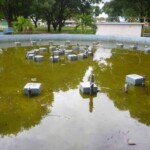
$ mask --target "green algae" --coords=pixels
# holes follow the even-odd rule
[[[72,62],[68,61],[64,58],[61,58],[61,62],[57,63],[52,63],[49,61],[50,53],[42,53],[44,56],[44,62],[34,62],[30,60],[25,59],[25,48],[21,47],[14,48],[8,48],[4,50],[4,52],[0,57],[0,69],[1,67],[0,76],[0,85],[1,83],[0,90],[0,134],[2,135],[13,134],[17,134],[20,130],[28,129],[40,123],[41,119],[50,111],[49,107],[52,107],[53,100],[54,100],[53,96],[53,92],[61,90],[66,91],[72,88],[77,88],[77,87],[90,63],[92,63],[92,57],[86,60],[80,60],[76,62]],[[34,81],[42,83],[42,91],[40,95],[32,97],[29,97],[23,94],[23,88],[27,82],[32,82]],[[30,50],[30,47],[26,47],[27,50]]]
[[[150,94],[150,70],[149,68],[150,64],[150,60],[149,62],[150,55],[143,52],[119,49],[114,49],[111,51],[112,55],[110,58],[106,59],[108,65],[106,65],[102,64],[96,67],[95,66],[95,71],[97,82],[98,85],[102,87],[101,90],[102,92],[106,93],[109,97],[114,103],[117,108],[124,111],[129,110],[131,117],[135,118],[141,122],[145,124],[150,125]],[[130,84],[129,88],[128,93],[124,93],[125,76],[129,74],[138,74],[146,77],[145,87],[139,86],[131,86]],[[101,68],[106,68],[104,69],[99,69]]]
[[[3,54],[0,57],[0,134],[3,135],[16,134],[21,131],[26,129],[26,130],[40,123],[43,117],[44,117],[50,112],[53,105],[54,97],[53,92],[60,91],[67,91],[70,89],[76,89],[81,81],[88,67],[91,66],[95,75],[95,81],[97,86],[101,88],[101,92],[106,93],[111,100],[113,101],[115,106],[119,109],[123,111],[130,111],[131,117],[135,118],[141,122],[148,125],[150,124],[150,81],[150,68],[149,70],[150,63],[149,59],[150,55],[148,54],[144,54],[143,52],[119,49],[113,49],[111,52],[111,57],[106,59],[107,64],[100,63],[96,61],[93,61],[92,56],[87,59],[75,61],[69,61],[62,55],[60,63],[51,63],[49,60],[50,52],[42,53],[44,56],[44,62],[34,62],[30,60],[25,59],[25,49],[29,50],[31,47],[17,47],[15,48],[9,48],[5,49]],[[139,86],[130,86],[128,93],[124,93],[125,76],[128,74],[136,74],[142,75],[146,75],[146,80],[145,87]],[[23,94],[23,88],[27,82],[38,82],[42,83],[42,91],[40,95],[32,97],[29,97]],[[83,98],[90,97],[85,95],[81,94]],[[93,105],[91,104],[90,112],[92,112]],[[94,96],[90,96],[91,100]]]

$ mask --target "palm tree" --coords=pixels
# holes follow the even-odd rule
[[[14,30],[19,32],[23,32],[27,31],[31,28],[33,28],[33,26],[30,19],[27,19],[22,16],[19,16],[17,19],[17,21],[14,21],[13,24]]]
[[[94,19],[92,15],[88,15],[83,13],[84,14],[82,14],[78,16],[77,16],[75,20],[76,20],[76,25],[75,30],[79,29],[78,28],[78,27],[82,27],[81,28],[82,33],[86,33],[87,29],[87,27],[89,27],[93,30],[93,34],[95,32],[97,28],[96,24],[96,20]]]

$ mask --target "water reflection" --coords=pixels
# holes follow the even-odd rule
[[[89,101],[89,111],[91,114],[94,110],[94,100],[97,96],[97,94],[93,95],[86,95],[80,92],[81,97],[82,97],[84,100]]]
[[[125,150],[129,148],[139,150],[143,149],[148,150],[150,149],[149,138],[150,140],[150,127],[148,126],[150,123],[150,115],[149,105],[150,96],[149,92],[150,84],[149,55],[132,51],[121,50],[121,52],[117,50],[109,50],[104,48],[98,50],[93,58],[75,62],[61,62],[57,64],[52,64],[48,63],[49,53],[45,54],[45,61],[41,63],[34,63],[24,59],[24,52],[20,49],[11,49],[10,53],[8,53],[9,50],[1,57],[0,62],[3,66],[4,70],[0,72],[0,81],[1,85],[0,90],[0,145],[0,149],[7,150],[28,150],[26,149],[47,150],[51,149],[58,150],[77,150],[97,150],[102,149],[104,150],[119,149]],[[97,95],[91,96],[83,95],[79,92],[78,85],[80,81],[87,81],[91,72],[95,74],[95,81],[101,90]],[[135,86],[130,86],[128,94],[123,93],[123,87],[125,79],[125,75],[131,73],[136,73],[141,75],[145,74],[147,77],[146,87]],[[36,78],[38,82],[41,82],[43,86],[42,93],[37,97],[30,98],[23,95],[21,90],[25,83],[31,81],[32,78]],[[130,147],[128,143],[129,140],[136,143],[135,147]]]
[[[105,92],[114,102],[115,106],[122,110],[129,110],[132,117],[145,124],[150,125],[150,118],[148,114],[150,113],[150,110],[148,109],[149,105],[150,94],[146,91],[149,91],[150,86],[150,82],[146,82],[146,87],[136,86],[130,86],[129,89],[128,94],[124,94],[123,91],[123,86],[125,82],[125,76],[128,74],[133,74],[135,73],[141,75],[146,75],[147,77],[147,81],[149,81],[150,71],[147,66],[149,66],[150,65],[149,60],[149,55],[147,55],[141,52],[124,50],[123,50],[116,49],[112,50],[112,56],[109,58],[105,59],[107,62],[112,64],[112,67],[108,66],[110,65],[105,65],[104,69],[103,70],[96,67],[95,73],[98,80],[98,85],[102,87],[102,92]],[[103,67],[101,64],[99,68]]]
[[[45,60],[40,63],[36,63],[31,60],[26,60],[24,56],[24,47],[17,47],[15,48],[8,48],[7,51],[5,50],[4,54],[0,56],[0,66],[2,66],[0,72],[0,84],[1,82],[0,91],[0,135],[7,135],[14,134],[16,135],[24,130],[28,130],[32,127],[38,125],[43,117],[51,110],[52,104],[54,100],[53,97],[53,92],[61,90],[66,91],[70,89],[75,88],[78,86],[79,81],[81,81],[85,72],[89,66],[89,64],[92,64],[92,57],[82,62],[82,66],[80,61],[76,62],[61,61],[60,63],[54,64],[49,62],[49,56],[50,56],[49,52],[43,53]],[[26,83],[31,82],[35,82],[31,79],[36,79],[36,82],[42,83],[42,92],[39,96],[31,97],[24,96],[22,90]],[[30,47],[26,47],[26,49],[30,50]]]
[[[93,112],[93,106],[94,108],[93,103],[93,97],[90,97],[89,104],[89,112]]]

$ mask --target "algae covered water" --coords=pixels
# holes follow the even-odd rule
[[[7,48],[3,49],[3,54],[0,54],[0,136],[0,148],[4,150],[34,150],[47,150],[51,149],[56,150],[76,150],[121,149],[134,149],[138,150],[142,149],[146,150],[150,149],[149,139],[150,137],[150,108],[150,80],[149,59],[150,55],[137,51],[113,49],[106,49],[102,47],[98,47],[93,57],[76,61],[69,61],[63,56],[58,64],[49,62],[50,52],[44,53],[44,61],[40,62],[35,62],[25,59],[25,49],[22,47],[16,47],[14,48]],[[81,94],[78,88],[80,82],[88,80],[88,78],[91,72],[93,72],[95,76],[95,81],[100,91],[95,96],[85,95]],[[145,86],[130,86],[127,94],[123,90],[125,82],[125,76],[128,74],[136,74],[146,76]],[[29,97],[23,94],[23,88],[27,82],[38,82],[42,83],[42,90],[41,94],[37,96]]]

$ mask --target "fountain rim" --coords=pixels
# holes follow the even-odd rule
[[[105,42],[111,42],[118,43],[116,42],[124,43],[137,44],[146,45],[150,45],[150,38],[146,37],[135,37],[119,36],[115,36],[109,35],[111,36],[106,35],[102,35],[88,34],[21,34],[17,35],[13,34],[14,35],[0,35],[0,43],[7,42],[20,42],[37,41],[41,40],[44,41],[68,41],[66,40],[73,41],[88,41],[95,42],[93,41]]]

